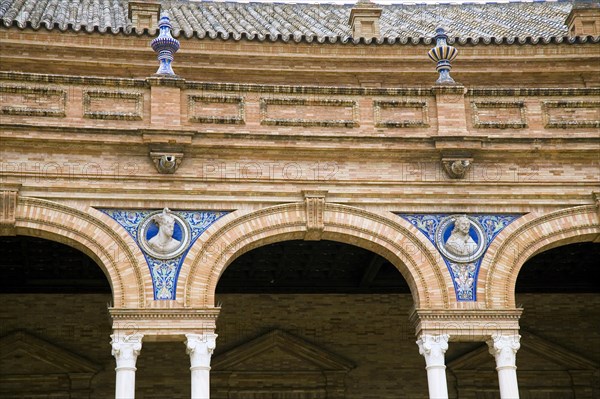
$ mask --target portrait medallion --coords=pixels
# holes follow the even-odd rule
[[[165,208],[166,209],[149,214],[139,226],[138,234],[138,238],[141,248],[149,255],[158,259],[171,259],[180,255],[188,248],[190,241],[190,229],[186,221],[178,215]]]
[[[442,255],[452,261],[462,263],[473,262],[482,256],[486,247],[486,241],[482,226],[473,218],[466,215],[452,215],[442,219],[435,233],[435,243]]]

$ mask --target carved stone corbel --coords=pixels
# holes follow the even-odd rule
[[[158,172],[162,174],[173,174],[178,168],[182,161],[184,155],[183,152],[165,151],[151,151],[150,156]]]
[[[467,157],[443,157],[441,161],[444,170],[448,176],[452,179],[460,179],[464,178],[473,162],[473,158]]]
[[[303,191],[306,208],[306,232],[304,240],[311,241],[316,241],[321,240],[324,228],[324,221],[325,199],[327,191]]]
[[[18,199],[18,195],[21,185],[22,184],[12,184],[8,183],[3,185],[0,189],[0,235],[8,235],[12,236],[16,235],[16,208]]]

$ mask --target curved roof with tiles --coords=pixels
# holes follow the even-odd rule
[[[382,9],[380,21],[381,39],[353,39],[348,21],[353,4],[293,4],[252,2],[248,3],[179,0],[162,2],[162,10],[170,15],[175,36],[233,40],[304,41],[354,43],[362,41],[369,43],[430,43],[436,27],[444,26],[451,38],[450,42],[458,41],[462,43],[526,43],[598,40],[598,38],[567,38],[567,28],[564,22],[574,4],[567,1],[552,2],[548,1],[476,4],[408,4],[376,5]],[[136,30],[128,17],[128,0],[0,0],[0,19],[3,26],[35,29],[39,28],[107,33],[142,34],[149,32]]]

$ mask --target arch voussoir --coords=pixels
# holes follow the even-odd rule
[[[552,248],[573,243],[597,240],[600,234],[600,221],[596,206],[580,206],[557,211],[543,215],[530,214],[522,218],[498,235],[495,241],[490,247],[482,263],[479,278],[483,283],[477,290],[485,296],[485,307],[511,309],[515,307],[515,288],[518,275],[524,263],[530,258],[536,254]]]
[[[242,254],[255,248],[271,243],[305,238],[307,230],[306,203],[292,203],[267,208],[244,214],[238,213],[216,223],[202,235],[191,250],[183,266],[181,274],[185,305],[192,307],[210,307],[215,305],[215,292],[218,281],[226,267],[236,258]],[[324,226],[321,238],[356,245],[382,255],[398,268],[410,286],[416,307],[425,308],[447,308],[449,303],[448,287],[452,287],[452,283],[436,262],[433,249],[417,237],[417,233],[409,223],[384,216],[353,207],[327,203],[323,212],[323,222]]]
[[[147,285],[151,283],[150,275],[144,263],[140,262],[141,253],[136,254],[136,247],[131,239],[121,234],[112,226],[97,216],[99,213],[92,208],[82,209],[75,208],[50,201],[26,197],[19,197],[16,213],[15,229],[17,234],[40,237],[66,244],[80,250],[95,260],[104,272],[111,286],[115,308],[145,308]]]

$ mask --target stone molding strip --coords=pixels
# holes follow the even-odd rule
[[[179,341],[184,338],[186,334],[192,333],[196,334],[209,333],[213,333],[216,328],[216,322],[221,308],[213,308],[189,308],[167,309],[151,309],[131,308],[125,309],[109,308],[109,312],[113,322],[113,330],[115,334],[129,335],[132,334],[143,334],[145,341]]]
[[[149,87],[148,82],[144,79],[117,78],[105,77],[94,77],[70,75],[58,75],[20,72],[4,71],[0,71],[0,80],[23,81],[41,83],[76,84],[83,85],[96,86],[135,87],[144,88]]]
[[[479,309],[461,310],[435,309],[422,309],[416,308],[411,311],[409,318],[415,327],[415,337],[424,334],[438,335],[441,334],[448,334],[451,341],[482,341],[497,333],[511,334],[512,333],[517,334],[519,330],[519,319],[524,309],[488,310]]]

